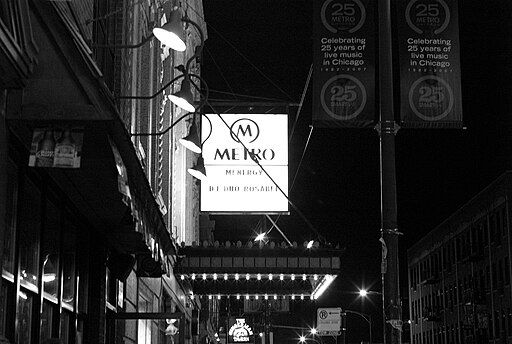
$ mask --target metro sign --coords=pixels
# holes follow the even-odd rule
[[[202,137],[203,143],[202,150],[207,178],[201,181],[201,211],[216,214],[288,214],[288,125],[288,116],[284,114],[204,114],[202,118]]]

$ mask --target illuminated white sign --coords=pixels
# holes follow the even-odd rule
[[[250,326],[246,323],[244,318],[236,318],[236,322],[230,327],[228,334],[230,337],[230,342],[239,343],[246,343],[250,342],[253,335],[253,331]]]
[[[327,335],[338,334],[341,329],[341,308],[337,307],[338,308],[317,308],[317,327],[316,327],[318,335]]]
[[[288,213],[288,202],[286,197],[288,193],[288,119],[286,114],[206,114],[202,118],[202,133],[203,147],[202,152],[206,170],[207,178],[201,182],[201,211],[213,213]]]

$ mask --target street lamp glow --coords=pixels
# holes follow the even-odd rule
[[[265,233],[260,233],[260,235],[259,233],[255,239],[255,241],[262,241],[264,239],[265,235]]]
[[[368,295],[368,291],[364,289],[360,289],[359,291],[359,295],[362,297],[366,297]]]
[[[315,335],[317,333],[317,329],[316,328],[312,328],[310,332],[311,332],[312,335]]]
[[[302,342],[305,342],[306,341],[306,337],[303,335],[301,335],[299,339],[301,343]]]

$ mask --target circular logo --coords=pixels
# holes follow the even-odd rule
[[[259,127],[255,121],[245,118],[243,118],[236,121],[231,125],[230,130],[230,134],[232,138],[235,142],[239,142],[247,144],[254,142],[260,135],[260,131]]]
[[[427,75],[416,80],[411,86],[409,92],[409,103],[411,108],[416,115],[422,119],[428,121],[435,121],[443,119],[452,111],[454,103],[454,97],[453,92],[449,84],[439,77],[431,75]]]
[[[318,315],[320,319],[326,319],[328,316],[328,312],[325,310],[321,310]]]
[[[326,0],[321,9],[321,19],[323,24],[326,29],[333,33],[337,33],[343,31],[353,33],[360,29],[364,23],[366,18],[366,10],[360,0]]]
[[[411,0],[408,4],[405,11],[406,22],[412,30],[419,34],[429,33],[432,34],[439,34],[444,31],[449,24],[450,20],[450,9],[444,0]]]
[[[327,114],[332,117],[339,120],[349,120],[356,117],[361,113],[365,106],[367,101],[367,94],[364,86],[361,81],[351,75],[341,74],[333,77],[326,81],[321,90],[320,94],[322,107]]]

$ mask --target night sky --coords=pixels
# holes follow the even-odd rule
[[[435,227],[506,170],[512,168],[512,151],[509,138],[512,134],[512,1],[459,1],[459,20],[463,116],[465,129],[401,129],[396,136],[396,160],[398,211],[398,229],[405,234],[400,238],[402,297],[407,296],[406,249]],[[314,128],[301,167],[297,169],[309,135],[312,114],[311,83],[290,144],[290,184],[297,172],[297,178],[289,197],[327,241],[346,247],[343,263],[343,275],[339,277],[334,289],[318,305],[354,309],[379,316],[379,299],[364,304],[351,293],[360,286],[380,290],[380,242],[379,136],[373,129],[338,129]],[[235,99],[256,101],[258,97],[299,103],[312,62],[312,0],[208,0],[204,2],[205,20],[208,26],[208,35],[202,63],[202,74],[211,89],[210,100]],[[217,223],[216,238],[222,240],[237,238],[245,242],[252,237],[260,216],[225,216],[213,216]],[[280,217],[278,224],[290,240],[301,243],[317,236],[291,208],[291,215]],[[284,241],[274,229],[270,237],[279,242]],[[297,108],[291,107],[290,124],[294,122]],[[381,338],[376,329],[375,339]]]

